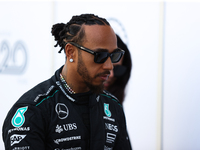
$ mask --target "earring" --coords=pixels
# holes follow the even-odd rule
[[[68,61],[73,62],[73,59],[72,58]]]

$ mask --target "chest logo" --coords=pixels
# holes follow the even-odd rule
[[[23,135],[15,134],[10,137],[11,145],[11,146],[15,144],[20,143],[26,136],[27,135]]]
[[[14,127],[20,127],[24,124],[25,120],[24,112],[25,114],[26,110],[27,112],[28,106],[24,107],[22,107],[18,109],[17,110],[14,116],[13,117],[11,122]]]
[[[69,113],[69,111],[66,105],[62,103],[57,103],[56,107],[55,108],[56,113],[57,113],[59,118],[62,119],[64,119],[68,117]]]
[[[104,111],[107,117],[111,117],[111,113],[109,109],[109,104],[104,103]]]
[[[77,130],[77,126],[76,123],[68,123],[70,124],[57,125],[55,131],[55,132],[60,133],[64,131],[66,131]]]

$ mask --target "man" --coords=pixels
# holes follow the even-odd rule
[[[3,127],[3,139],[5,144],[5,148],[11,150],[11,149],[56,150],[127,150],[131,149],[130,142],[127,134],[125,118],[122,107],[116,98],[103,90],[103,83],[108,77],[113,67],[113,63],[119,62],[125,51],[117,48],[117,42],[115,33],[106,20],[92,14],[84,14],[79,16],[75,16],[66,24],[57,24],[52,27],[52,34],[57,42],[56,46],[61,46],[60,52],[64,49],[66,56],[66,62],[63,67],[56,71],[55,75],[50,79],[39,84],[29,91],[24,94],[14,105],[9,112],[5,120]]]

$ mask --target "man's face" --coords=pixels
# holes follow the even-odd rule
[[[113,68],[113,65],[111,61],[110,57],[103,63],[102,64],[98,64],[94,62],[94,55],[91,54],[81,50],[79,50],[78,54],[78,58],[77,71],[78,73],[81,77],[84,83],[92,90],[98,93],[102,91],[103,89],[103,84],[108,78],[110,74],[110,72]],[[114,32],[110,26],[92,25],[91,26],[87,25],[84,26],[85,32],[85,39],[81,46],[83,46],[94,51],[106,51],[110,53],[112,53],[117,47],[117,42],[116,37]]]

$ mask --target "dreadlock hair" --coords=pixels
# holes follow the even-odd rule
[[[55,46],[53,47],[57,47],[59,45],[61,48],[58,53],[62,53],[60,52],[65,49],[65,46],[67,42],[75,42],[81,44],[85,34],[84,30],[82,29],[82,25],[96,25],[94,24],[103,25],[110,25],[106,19],[98,17],[97,15],[91,14],[82,14],[78,16],[73,16],[69,22],[67,24],[61,23],[56,24],[52,26],[52,31],[51,29],[52,36],[54,36],[56,42],[57,42]]]

